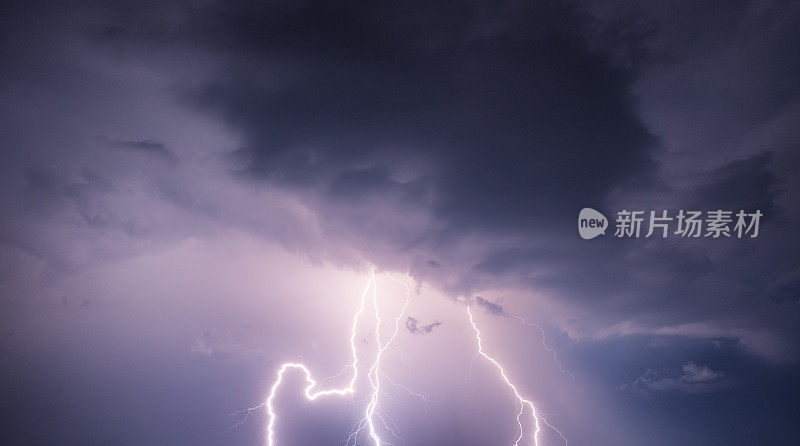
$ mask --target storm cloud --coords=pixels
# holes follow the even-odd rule
[[[460,326],[445,317],[464,303],[476,304],[484,315],[519,315],[541,324],[566,365],[621,409],[635,407],[636,433],[580,423],[578,412],[559,411],[576,443],[604,438],[611,444],[637,444],[655,437],[658,416],[688,414],[724,421],[730,414],[705,406],[682,412],[676,393],[754,404],[756,390],[792,398],[797,387],[781,392],[800,355],[799,307],[800,131],[799,7],[796,2],[733,2],[724,5],[689,2],[463,2],[455,6],[432,2],[184,2],[82,2],[63,7],[43,2],[9,7],[2,18],[0,133],[1,267],[4,351],[13,357],[15,382],[32,394],[37,386],[24,378],[41,338],[77,343],[93,330],[127,337],[151,341],[167,365],[172,341],[181,361],[242,361],[257,388],[271,363],[296,354],[288,346],[316,356],[331,332],[348,328],[324,318],[306,321],[319,308],[346,321],[344,301],[327,298],[327,287],[302,275],[338,270],[326,279],[352,293],[350,274],[369,270],[407,274],[418,294],[435,293],[446,306],[405,320],[406,335],[429,333],[416,343],[455,338]],[[615,238],[612,230],[593,240],[580,240],[574,222],[582,207],[593,207],[612,219],[618,210],[761,210],[763,217],[757,239]],[[538,338],[513,325],[515,318],[486,318],[488,326],[511,330],[498,349],[521,368],[535,362],[512,346]],[[69,431],[68,422],[43,435],[17,415],[6,436],[20,442],[55,441]],[[766,415],[750,440],[787,444],[800,433],[789,426],[765,435]],[[664,437],[664,444],[728,442],[708,427],[697,436]],[[33,414],[40,408],[10,386],[3,395]],[[637,392],[616,392],[619,388],[644,390],[664,403],[644,410]],[[173,434],[173,443],[203,443],[209,436]],[[235,383],[235,368],[227,363],[208,367]],[[438,420],[456,430],[468,424],[454,412]],[[80,323],[89,324],[68,336],[50,331]],[[158,442],[155,434],[132,436],[132,443]],[[764,411],[784,420],[786,411],[778,404]],[[54,357],[65,370],[75,370],[70,358]],[[113,425],[101,437],[116,438],[122,427]],[[85,443],[87,429],[68,438]],[[60,406],[73,412],[73,400],[65,397]],[[244,321],[258,310],[264,319]],[[169,338],[163,345],[146,333]],[[229,299],[243,309],[223,307]]]

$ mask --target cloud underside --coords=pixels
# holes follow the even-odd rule
[[[152,135],[101,137],[114,156],[167,161],[141,177],[156,177],[158,199],[198,220],[214,220],[275,239],[310,258],[347,264],[371,262],[382,268],[403,270],[453,296],[474,297],[489,289],[522,289],[555,303],[565,315],[560,327],[573,336],[600,339],[636,333],[737,338],[748,351],[777,361],[797,356],[798,260],[786,247],[800,244],[792,223],[798,217],[796,180],[798,135],[787,125],[799,94],[796,83],[779,80],[800,78],[796,64],[748,64],[763,60],[762,47],[778,54],[791,54],[798,30],[783,18],[797,13],[785,6],[755,11],[735,5],[723,17],[700,6],[685,20],[632,7],[621,17],[601,8],[562,2],[463,4],[456,10],[434,4],[402,4],[295,2],[255,5],[246,2],[102,9],[78,30],[84,45],[98,52],[123,49],[136,63],[168,72],[168,91],[184,110],[222,124],[239,138],[235,150],[226,154],[223,174],[245,192],[226,194],[179,179],[196,166],[182,162],[192,156]],[[760,209],[765,215],[758,240],[616,240],[608,234],[587,242],[577,236],[574,217],[586,205],[605,212],[623,209]],[[31,203],[75,208],[89,227],[122,229],[131,237],[151,236],[108,202],[125,191],[105,169],[110,163],[66,173],[50,167],[26,166],[25,191]],[[310,229],[274,218],[262,225],[258,204],[229,212],[232,199],[265,187],[284,193],[301,203],[286,206],[314,221]],[[736,54],[719,54],[712,68],[706,62],[723,40],[735,38]],[[715,94],[714,85],[735,86],[696,105],[686,92],[697,90],[698,97]],[[713,132],[703,117],[728,116]],[[718,35],[705,31],[724,19],[728,27]],[[490,312],[503,313],[494,302],[475,300]]]

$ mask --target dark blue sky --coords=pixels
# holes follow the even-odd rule
[[[472,302],[487,343],[517,384],[574,445],[798,445],[800,241],[800,130],[800,4],[791,1],[711,2],[404,2],[387,5],[370,2],[82,2],[6,4],[0,17],[0,210],[0,349],[2,360],[0,439],[9,444],[264,444],[266,413],[230,414],[263,402],[277,366],[287,360],[307,360],[321,377],[333,374],[348,362],[348,325],[371,266],[377,270],[386,311],[394,311],[402,292],[387,274],[407,280],[415,294],[408,321],[386,361],[385,372],[437,401],[427,408],[397,386],[382,399],[381,410],[398,429],[397,445],[507,444],[515,439],[514,401],[489,365],[475,361],[474,338],[463,316],[463,302]],[[618,210],[760,210],[763,214],[758,238],[655,238],[577,237],[575,218],[584,206],[597,209],[613,220]],[[280,445],[342,444],[364,400],[300,403],[300,377],[292,375],[281,394]],[[517,318],[538,323],[562,365],[545,348],[538,330]],[[370,329],[362,326],[363,348],[370,348]],[[539,443],[560,444],[550,430]]]

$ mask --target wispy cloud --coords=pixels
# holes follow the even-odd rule
[[[638,392],[648,391],[663,392],[678,392],[690,394],[697,394],[715,392],[729,387],[734,383],[723,372],[715,370],[706,365],[701,366],[691,362],[682,365],[682,374],[676,377],[663,376],[650,368],[635,381],[621,385],[619,390],[628,390]]]
[[[263,353],[268,346],[265,339],[257,335],[253,326],[248,325],[234,329],[226,330],[211,329],[206,331],[199,337],[195,339],[189,349],[193,353],[208,356],[215,356],[224,357],[234,355],[259,355]]]
[[[129,150],[152,155],[172,164],[177,163],[178,159],[176,155],[162,142],[154,139],[132,140],[125,140],[111,139],[104,136],[98,136],[98,140],[103,142],[114,148]]]
[[[407,319],[405,324],[407,329],[413,334],[425,334],[429,333],[442,324],[440,321],[435,321],[431,323],[423,325],[420,325],[419,320],[413,317],[409,316]]]
[[[495,302],[490,301],[480,296],[476,296],[474,299],[474,302],[488,312],[495,315],[505,315],[505,312],[503,306]]]

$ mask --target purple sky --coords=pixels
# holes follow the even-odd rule
[[[259,445],[265,442],[266,413],[234,414],[264,401],[281,362],[302,360],[322,379],[348,364],[350,319],[373,266],[377,273],[377,291],[387,320],[399,311],[405,292],[389,275],[411,284],[413,302],[383,366],[389,379],[429,396],[430,404],[389,383],[379,406],[397,429],[396,445],[489,445],[514,443],[516,402],[495,371],[477,355],[462,299],[471,302],[487,345],[525,395],[576,445],[798,445],[799,308],[800,120],[800,8],[797,2],[546,2],[426,3],[226,2],[85,2],[8,4],[0,16],[0,330],[2,361],[0,438],[3,444],[126,444]],[[757,209],[764,213],[757,239],[630,239],[577,237],[575,218],[584,206],[612,215],[620,209]],[[280,391],[279,445],[342,445],[367,396],[363,380],[355,397],[303,403],[301,374],[290,374]],[[357,338],[365,353],[374,348],[370,324],[360,324]],[[539,323],[561,364],[544,348],[540,331],[515,317]],[[542,435],[541,445],[563,444],[550,429]]]

